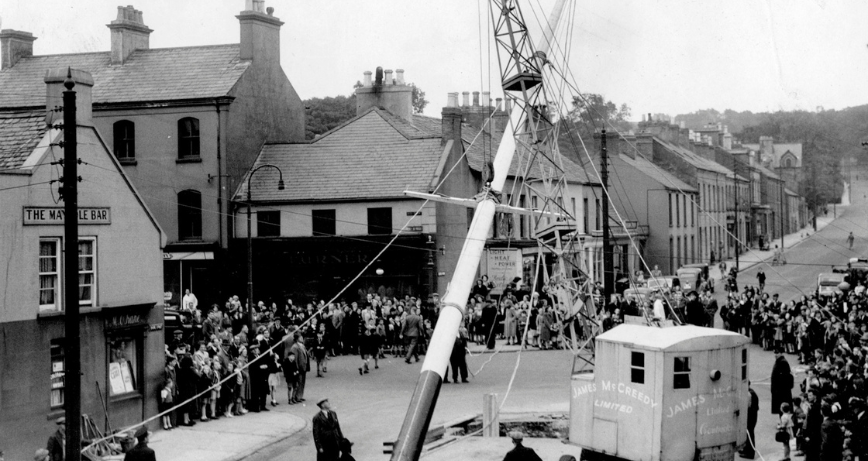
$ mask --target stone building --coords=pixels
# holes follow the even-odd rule
[[[0,111],[29,110],[43,106],[41,80],[47,69],[63,66],[89,71],[93,77],[93,117],[95,125],[165,231],[168,242],[164,251],[164,290],[169,304],[177,304],[184,289],[192,289],[203,305],[225,299],[229,293],[221,292],[229,273],[226,256],[231,230],[229,199],[265,142],[303,140],[305,115],[302,102],[280,66],[280,30],[283,23],[273,15],[273,8],[262,11],[264,1],[248,1],[246,9],[238,14],[240,41],[235,44],[154,49],[149,46],[150,29],[145,24],[142,12],[131,7],[118,7],[117,17],[108,24],[112,48],[108,51],[57,55],[34,55],[34,35],[13,29],[0,32],[1,63],[0,88],[15,88],[15,91],[0,91]]]

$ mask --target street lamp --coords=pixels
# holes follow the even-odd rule
[[[251,213],[251,180],[254,174],[259,170],[267,167],[276,169],[279,174],[278,190],[284,190],[285,186],[280,168],[274,165],[268,164],[263,164],[253,169],[248,176],[247,181],[247,198],[246,202],[247,208],[247,269],[248,299],[248,332],[249,338],[255,337],[254,330],[254,312],[253,283],[252,246]]]

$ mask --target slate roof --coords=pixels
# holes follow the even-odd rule
[[[732,175],[732,171],[716,162],[704,158],[690,150],[674,144],[672,144],[655,137],[654,140],[665,147],[669,150],[679,155],[692,165],[697,168],[722,174],[729,176]]]
[[[35,56],[23,58],[11,68],[0,70],[0,108],[45,106],[45,84],[43,80],[46,70],[67,67],[83,70],[92,74],[95,84],[93,88],[93,104],[100,104],[178,100],[219,97],[229,95],[235,85],[252,62],[239,59],[240,44],[135,50],[123,65],[111,65],[110,52],[102,52]]]
[[[467,153],[466,157],[471,168],[478,172],[482,171],[486,161],[491,162],[497,152],[503,132],[495,132],[493,136],[485,131],[476,136],[481,131],[463,124],[462,129],[462,137]],[[583,168],[562,154],[561,157],[564,171],[569,181],[584,184],[595,182],[590,179]],[[527,173],[527,179],[541,178],[543,174],[542,168],[553,169],[555,164],[539,156]],[[514,155],[509,171],[509,177],[516,177],[523,176],[527,167],[528,158],[520,159],[518,155]]]
[[[253,201],[328,201],[352,199],[387,199],[404,197],[403,190],[427,191],[443,150],[439,132],[435,135],[430,132],[433,123],[423,120],[416,126],[407,122],[383,109],[373,108],[310,142],[270,144],[264,146],[254,165],[273,164],[282,170],[286,190],[277,190],[278,172],[273,169],[263,169],[256,173],[251,183]],[[246,199],[246,176],[235,195],[237,201]]]
[[[630,156],[621,154],[619,158],[629,165],[635,168],[644,174],[648,176],[657,182],[663,187],[670,190],[689,192],[698,192],[695,188],[682,181],[675,176],[658,167],[651,162],[641,157],[631,158]],[[625,187],[630,185],[624,184]]]
[[[47,130],[44,110],[30,111],[0,113],[0,171],[19,168],[33,151]]]

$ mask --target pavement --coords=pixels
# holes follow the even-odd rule
[[[307,425],[307,420],[287,412],[269,411],[228,418],[225,417],[188,427],[184,426],[167,431],[163,430],[152,434],[149,445],[161,461],[231,461],[244,459],[256,451],[279,442],[304,429]]]

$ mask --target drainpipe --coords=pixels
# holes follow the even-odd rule
[[[218,170],[217,174],[218,186],[218,196],[217,200],[218,208],[218,244],[221,250],[223,247],[223,215],[222,182],[223,175],[222,172],[222,157],[221,118],[220,102],[215,100],[215,106],[217,117],[217,166]]]

